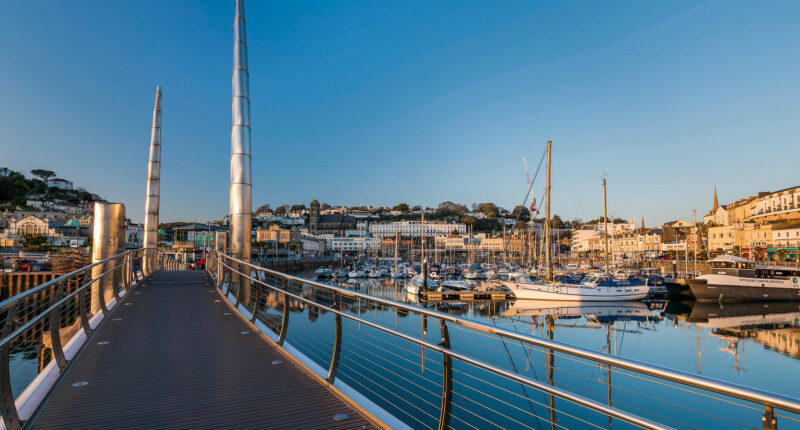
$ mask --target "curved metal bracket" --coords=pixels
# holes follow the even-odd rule
[[[111,282],[113,295],[117,304],[120,299],[118,287],[119,286],[121,267],[117,267],[117,263],[116,259],[110,263],[115,266],[110,276],[111,276]]]
[[[10,343],[7,343],[0,348],[0,410],[6,429],[13,430],[17,430],[21,429],[22,425],[14,400],[10,378],[10,359],[9,355],[10,349]],[[15,325],[15,321],[19,307],[19,302],[15,302],[8,310],[5,317],[5,322],[2,328],[2,337],[4,338],[10,335],[14,331]]]
[[[253,306],[251,320],[254,323],[256,319],[256,314],[258,306],[259,296],[259,291],[260,289],[257,282],[254,282],[253,285],[254,290],[255,290],[253,294]]]
[[[88,305],[86,295],[86,288],[84,288],[79,291],[78,295],[79,299],[79,312],[81,325],[87,337],[91,333],[91,329],[87,312]]]
[[[331,360],[327,380],[328,383],[333,384],[335,380],[341,353],[342,327],[342,318],[340,314],[336,314],[336,319],[335,338]],[[334,295],[334,303],[333,307],[338,310],[341,309],[340,303],[340,299],[338,295]]]
[[[241,301],[241,297],[243,292],[243,279],[244,275],[239,273],[242,265],[237,264],[237,274],[231,274],[231,279],[236,279],[237,284],[236,295],[236,300],[234,306],[237,310]],[[229,283],[229,289],[231,286]]]
[[[104,286],[105,276],[102,276],[95,282],[94,287],[98,289],[98,299],[100,308],[104,315],[108,314],[108,309],[105,300],[105,295]],[[101,267],[105,267],[103,264]]]
[[[443,354],[443,364],[442,400],[440,412],[439,425],[440,430],[448,428],[450,424],[451,409],[452,403],[452,357],[448,354]],[[444,320],[440,320],[441,341],[440,346],[446,349],[450,350],[450,341],[448,328]]]
[[[61,372],[65,368],[68,362],[65,356],[60,336],[60,315],[59,313],[62,306],[59,306],[51,311],[49,325],[50,323],[51,347],[56,362]],[[64,295],[64,282],[59,282],[56,286],[52,296],[51,303],[54,304],[61,300]]]
[[[284,306],[280,330],[277,342],[279,346],[282,346],[285,340],[288,331],[289,315],[290,312],[289,307],[288,298],[284,292]]]

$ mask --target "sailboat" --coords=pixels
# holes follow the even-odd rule
[[[519,299],[548,300],[577,301],[621,301],[640,300],[648,296],[649,288],[645,285],[639,285],[635,282],[614,280],[612,276],[608,274],[608,240],[606,232],[605,246],[606,258],[605,274],[601,276],[583,280],[580,284],[566,284],[555,281],[553,275],[553,263],[551,253],[551,229],[550,225],[551,195],[551,164],[552,142],[548,140],[547,147],[546,202],[545,239],[546,274],[544,282],[536,281],[527,276],[519,276],[511,280],[501,283],[506,287]],[[607,230],[605,178],[603,182],[604,198],[604,222]]]

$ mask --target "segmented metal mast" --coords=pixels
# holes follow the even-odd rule
[[[243,0],[236,0],[235,4],[236,14],[234,24],[234,45],[233,54],[234,58],[232,82],[233,95],[232,104],[231,155],[230,212],[230,249],[231,255],[245,261],[250,261],[251,255],[251,140],[250,117],[249,82],[247,55],[245,16]]]
[[[160,86],[157,86],[153,115],[149,156],[144,225],[143,248],[157,248],[158,237],[160,182],[161,123],[162,103],[162,91]],[[149,267],[145,262],[145,268]]]

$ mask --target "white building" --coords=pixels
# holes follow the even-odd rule
[[[751,209],[750,218],[764,217],[771,215],[781,215],[787,218],[796,218],[798,213],[800,213],[800,186],[796,186],[764,195],[760,195],[757,202]]]
[[[425,222],[424,227],[421,221],[398,221],[400,222],[374,223],[369,226],[369,230],[372,235],[378,238],[394,237],[398,234],[402,237],[421,237],[424,231],[424,236],[429,237],[449,236],[454,230],[460,235],[466,234],[466,225],[462,223],[448,223],[439,221]]]
[[[367,252],[378,251],[380,248],[380,239],[376,237],[331,237],[327,239],[327,248],[335,252],[356,252],[360,251]]]
[[[303,251],[309,251],[319,253],[324,253],[326,250],[326,240],[320,237],[304,234],[300,237],[303,244]]]
[[[73,183],[67,180],[59,178],[53,178],[47,181],[48,186],[64,190],[73,190]]]
[[[795,248],[800,247],[800,222],[793,223],[780,226],[775,226],[772,230],[772,246],[779,248]]]
[[[596,241],[600,238],[600,231],[593,225],[581,227],[583,228],[573,230],[571,241],[571,251],[576,252],[590,251],[592,248],[589,242]]]

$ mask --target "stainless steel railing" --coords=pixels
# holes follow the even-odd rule
[[[282,296],[284,303],[280,324],[274,324],[279,344],[283,344],[288,336],[289,306],[286,301],[293,300],[335,316],[335,329],[332,344],[314,345],[309,341],[313,336],[298,337],[296,341],[320,362],[328,361],[327,382],[335,381],[342,351],[342,318],[357,323],[359,328],[370,327],[400,342],[418,345],[423,351],[434,351],[442,354],[441,374],[443,387],[438,421],[440,429],[449,426],[450,411],[453,406],[453,371],[459,372],[453,361],[467,364],[488,372],[505,382],[512,381],[547,394],[550,398],[548,407],[553,415],[554,398],[562,399],[595,412],[646,428],[664,428],[670,425],[690,425],[680,421],[680,417],[656,419],[657,415],[625,402],[616,402],[629,408],[611,407],[611,372],[626,378],[644,378],[660,387],[666,386],[698,396],[710,397],[723,404],[736,404],[740,409],[755,410],[755,406],[742,403],[732,403],[732,398],[761,406],[762,428],[776,428],[776,409],[795,414],[800,413],[800,400],[776,394],[577,347],[462,318],[449,314],[300,278],[260,267],[222,254],[210,253],[207,268],[224,292],[236,294],[235,304],[243,306],[252,313],[252,319],[263,318],[268,307],[264,297],[270,294]],[[522,373],[504,368],[479,357],[475,349],[482,346],[479,342],[462,349],[453,346],[450,332],[454,329],[467,331],[477,336],[502,340],[504,347],[508,341],[543,351],[549,382],[545,383]],[[556,355],[594,367],[601,366],[608,371],[609,405],[580,394],[580,385],[568,390],[552,385],[553,363]],[[439,322],[441,341],[437,343],[405,333],[379,322],[378,307]],[[676,407],[725,422],[731,420],[722,414],[699,410],[687,404]],[[640,393],[617,384],[614,388],[658,401],[658,393]],[[365,304],[375,309],[375,321],[363,318],[361,310]],[[348,312],[343,302],[358,308],[358,315]],[[799,424],[796,417],[784,415],[787,420]],[[556,426],[555,419],[550,419],[551,426]],[[637,409],[638,414],[626,409]],[[314,292],[306,294],[304,288]],[[374,365],[384,368],[380,362]],[[655,418],[642,417],[649,414]]]
[[[100,314],[107,315],[110,305],[118,303],[122,295],[149,273],[164,269],[181,269],[183,264],[154,249],[138,249],[128,251],[84,267],[34,287],[0,302],[0,411],[6,429],[20,429],[27,417],[20,415],[17,404],[23,396],[26,400],[31,397],[28,392],[53,360],[58,369],[51,369],[60,373],[69,363],[66,345],[76,340],[81,331],[87,336],[93,331],[91,320]],[[25,372],[26,362],[36,355],[36,377]],[[18,384],[20,379],[30,382],[25,385]],[[36,407],[28,407],[28,413]]]

